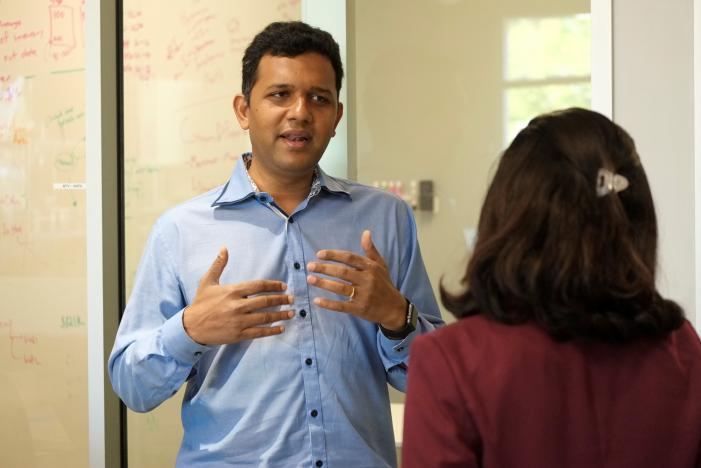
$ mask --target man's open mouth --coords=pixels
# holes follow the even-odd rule
[[[310,137],[305,133],[284,133],[280,136],[284,139],[293,142],[306,142],[310,140]]]
[[[305,146],[311,139],[310,135],[306,132],[283,132],[280,136],[287,145],[292,148],[301,148]]]

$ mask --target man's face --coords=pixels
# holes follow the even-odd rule
[[[253,163],[257,172],[281,181],[310,176],[326,148],[342,115],[342,105],[338,101],[335,85],[335,73],[329,60],[318,53],[307,53],[294,57],[264,55],[259,62],[256,81],[251,91],[249,103],[239,94],[234,101],[234,108],[241,127],[249,131],[254,158]]]

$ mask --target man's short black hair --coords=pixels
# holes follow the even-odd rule
[[[250,102],[250,95],[257,78],[257,71],[261,58],[266,54],[285,57],[295,57],[308,52],[315,52],[327,58],[330,62],[334,70],[337,96],[340,92],[343,76],[343,69],[338,44],[329,33],[300,21],[291,21],[289,22],[273,22],[256,35],[246,50],[242,62],[242,92],[247,102]]]

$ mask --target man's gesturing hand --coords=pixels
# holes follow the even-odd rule
[[[266,308],[293,303],[293,297],[285,294],[262,294],[284,291],[287,285],[279,281],[267,280],[257,280],[228,285],[220,285],[219,280],[228,260],[228,250],[223,248],[209,269],[201,279],[197,292],[192,304],[185,309],[183,316],[183,323],[185,330],[192,339],[202,345],[229,344],[256,338],[279,334],[285,330],[283,326],[265,326],[277,321],[290,319],[295,314],[290,310],[274,312],[261,310]]]
[[[310,284],[337,294],[350,297],[347,301],[336,301],[317,297],[314,302],[321,307],[335,311],[350,313],[369,321],[380,324],[385,328],[391,330],[398,330],[404,327],[407,307],[406,300],[393,284],[387,267],[383,259],[373,244],[370,231],[365,230],[362,235],[361,243],[365,256],[342,250],[323,250],[316,253],[319,259],[334,262],[330,263],[312,262],[308,264],[308,271],[336,278],[342,281],[323,278],[315,275],[309,275],[307,279]]]

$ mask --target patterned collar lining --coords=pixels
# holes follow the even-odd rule
[[[251,177],[249,171],[250,165],[253,157],[252,153],[244,153],[243,156],[243,161],[245,165],[245,169],[246,175],[249,181],[254,192],[260,193],[259,188]],[[313,179],[309,195],[307,196],[307,200],[308,200],[315,196],[320,192],[321,188],[321,178],[319,177],[319,173],[318,168],[315,167],[313,177]]]

